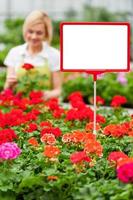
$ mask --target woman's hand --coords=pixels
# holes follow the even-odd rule
[[[62,76],[60,72],[53,72],[52,75],[53,89],[54,90],[48,90],[44,92],[44,99],[47,100],[51,98],[58,97],[61,95],[62,81]]]
[[[12,88],[16,85],[17,81],[16,75],[14,67],[9,67],[8,65],[7,69],[7,73],[6,80],[4,87],[4,90],[11,88]]]
[[[16,85],[17,81],[16,77],[12,77],[14,76],[10,77],[7,77],[7,79],[4,86],[4,90],[9,89],[7,88],[12,88]]]
[[[59,97],[61,93],[61,89],[56,89],[49,91],[45,91],[44,94],[44,98],[45,100],[49,100],[50,98]]]

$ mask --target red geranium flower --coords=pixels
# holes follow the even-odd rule
[[[53,115],[55,118],[60,118],[65,112],[66,111],[62,108],[57,108],[59,109],[54,110]]]
[[[101,96],[96,96],[96,104],[99,105],[104,105],[105,101]],[[90,104],[91,102],[93,105],[94,101],[94,98],[91,98],[90,100]]]
[[[55,127],[45,127],[47,128],[43,128],[41,132],[41,137],[45,134],[52,134],[56,137],[60,137],[62,133],[60,129],[61,128]]]
[[[41,127],[46,127],[44,128],[48,127],[52,127],[52,123],[48,121],[42,121],[40,124]]]
[[[122,160],[124,158],[128,158],[128,156],[124,153],[120,151],[113,151],[115,152],[111,152],[108,157],[107,159],[111,162],[110,163],[112,162],[117,163],[118,160]]]
[[[31,91],[29,95],[29,96],[31,99],[42,98],[43,96],[43,92],[41,91]]]
[[[49,158],[53,158],[59,155],[60,153],[60,149],[56,146],[46,145],[44,149],[43,155]]]
[[[34,68],[34,66],[32,64],[26,63],[21,67],[25,69],[25,70],[29,70]]]
[[[4,130],[0,130],[0,144],[6,143],[7,142],[11,142],[15,139],[17,139],[17,136],[14,130],[10,129],[2,129]]]
[[[94,123],[92,122],[90,122],[86,124],[85,130],[88,132],[92,132],[94,128]],[[99,123],[96,123],[96,129],[97,131],[100,130],[101,127]]]
[[[111,104],[111,106],[116,107],[118,107],[122,105],[123,104],[127,103],[127,99],[123,96],[117,95],[113,97]]]
[[[81,151],[77,152],[73,152],[75,153],[71,154],[70,159],[73,164],[76,164],[82,161],[90,162],[91,160],[91,158],[87,156],[86,152],[84,151]]]
[[[39,144],[36,138],[35,137],[31,137],[28,141],[29,144],[35,147],[38,147],[39,145]]]
[[[30,133],[36,130],[38,129],[36,128],[38,128],[36,123],[30,123],[28,129],[27,127],[26,132],[29,132]]]
[[[83,99],[82,94],[80,91],[76,91],[76,92],[71,93],[68,98],[70,102],[71,101],[77,99],[78,100],[82,100]]]
[[[58,99],[56,98],[51,98],[46,104],[46,106],[48,106],[50,110],[53,110],[51,111],[59,109]]]

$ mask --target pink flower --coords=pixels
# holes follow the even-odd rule
[[[127,84],[127,80],[125,76],[125,73],[121,72],[119,74],[118,72],[117,81],[122,85],[126,85]]]
[[[10,142],[6,142],[8,143],[4,143],[0,145],[0,158],[4,160],[6,160],[10,159],[11,160],[16,158],[20,155],[21,151],[21,150],[17,145],[16,143]]]
[[[118,179],[124,183],[133,183],[133,162],[129,163],[127,163],[121,166],[117,169],[117,175]]]

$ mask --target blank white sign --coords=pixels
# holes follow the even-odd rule
[[[62,62],[61,64],[63,70],[88,70],[92,71],[109,70],[127,70],[128,66],[128,29],[128,25],[103,25],[105,24],[100,25],[84,24],[63,24],[62,29],[62,39],[61,58]]]

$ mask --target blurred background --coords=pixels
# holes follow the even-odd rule
[[[31,11],[37,9],[41,9],[47,12],[53,21],[54,27],[54,32],[53,45],[58,48],[59,46],[59,25],[60,21],[118,21],[127,21],[133,24],[133,0],[0,0],[0,66],[3,66],[3,60],[5,56],[11,47],[23,43],[22,35],[21,31],[23,20]],[[133,56],[133,51],[132,49],[131,60]],[[132,39],[133,37],[133,31],[132,33]]]
[[[60,22],[65,21],[91,21],[112,22],[118,21],[129,22],[131,25],[131,67],[133,62],[133,31],[132,27],[133,23],[133,0],[0,0],[0,80],[0,90],[2,90],[4,79],[5,81],[5,74],[1,72],[6,70],[5,69],[3,62],[8,51],[12,47],[23,43],[22,32],[22,26],[24,19],[30,12],[34,10],[39,9],[46,11],[53,21],[54,33],[52,44],[54,47],[59,48],[59,28]],[[128,100],[127,106],[133,107],[133,72],[131,68],[130,73],[123,74],[119,73],[116,74],[110,73],[103,77],[98,79],[97,93],[106,99],[108,105],[112,97],[112,96],[117,94],[126,96]],[[90,99],[93,95],[93,83],[92,78],[88,78],[84,73],[81,77],[76,77],[76,73],[65,77],[67,77],[64,82],[66,83],[63,86],[63,99],[67,99],[68,96],[71,92],[79,90],[82,92],[87,102],[90,102]]]

